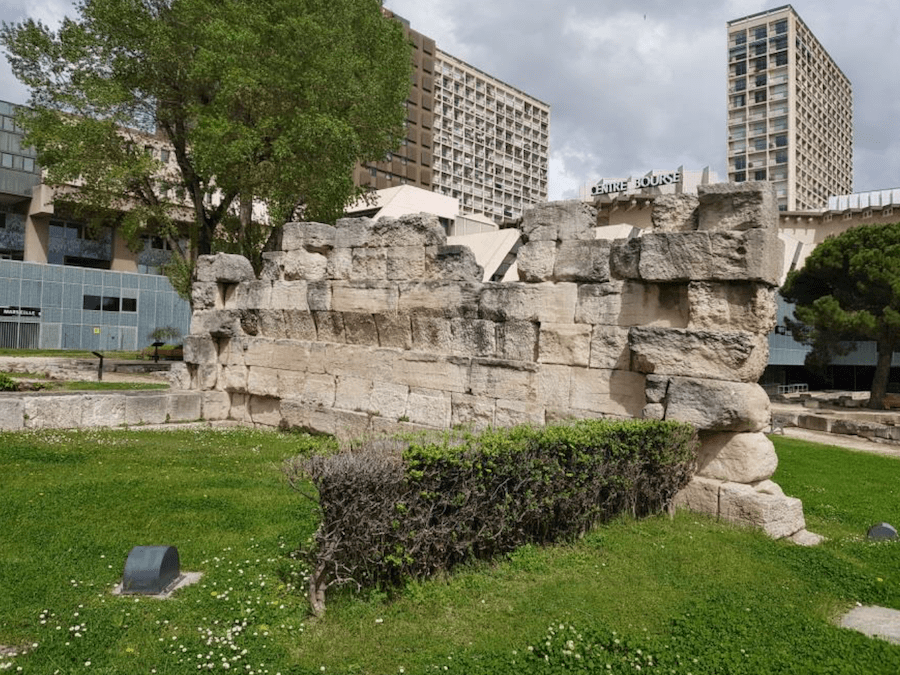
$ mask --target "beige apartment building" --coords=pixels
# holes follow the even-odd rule
[[[792,7],[786,5],[728,22],[727,165],[729,181],[766,180],[774,182],[779,208],[783,211],[805,211],[825,208],[830,196],[852,193],[852,92],[850,82]]]

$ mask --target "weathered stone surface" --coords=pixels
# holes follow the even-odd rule
[[[357,247],[351,250],[351,262],[350,279],[354,281],[378,281],[387,279],[387,254],[386,249],[380,248]]]
[[[545,410],[542,404],[515,400],[498,399],[496,403],[495,416],[495,427],[505,428],[525,424],[539,426],[543,426],[545,422]]]
[[[250,394],[233,393],[231,396],[231,404],[229,410],[229,419],[237,421],[246,424],[252,424],[249,407],[250,403]]]
[[[364,378],[374,381],[390,381],[399,354],[397,350],[351,345],[331,344],[326,347],[325,354],[322,358],[325,369],[328,374],[336,376],[352,376]]]
[[[388,382],[376,381],[373,385],[370,400],[370,413],[393,420],[398,419],[406,414],[409,391],[409,387]]]
[[[629,344],[632,368],[638,372],[752,382],[757,382],[767,364],[768,358],[768,342],[766,336],[739,331],[694,330],[648,326],[631,328],[629,332]]]
[[[279,398],[298,398],[302,396],[306,381],[307,373],[293,370],[278,370],[278,376],[277,389]]]
[[[188,335],[183,338],[183,354],[184,362],[197,364],[204,363],[216,363],[218,359],[218,355],[215,344],[212,338],[207,335]]]
[[[606,325],[597,325],[592,328],[590,347],[590,360],[589,364],[591,368],[628,370],[630,366],[630,351],[628,345],[629,328]]]
[[[220,291],[219,285],[215,281],[205,282],[198,281],[193,283],[192,288],[192,305],[195,310],[210,309],[220,309],[224,308],[224,299]]]
[[[538,371],[537,384],[537,395],[536,400],[542,403],[545,407],[568,410],[570,405],[572,388],[572,370],[569,366],[557,365],[542,365]]]
[[[321,362],[324,358],[325,350],[324,346],[313,343],[290,340],[274,340],[261,338],[247,340],[244,344],[243,351],[243,361],[248,366],[271,367],[277,365],[280,369],[322,372]]]
[[[403,313],[373,314],[380,346],[402,349],[412,349],[412,329],[410,315]]]
[[[454,393],[451,397],[451,425],[455,427],[462,426],[478,430],[485,429],[494,426],[494,411],[496,404],[496,400],[492,398],[476,396],[465,394]]]
[[[497,356],[502,359],[528,361],[536,361],[539,329],[539,324],[531,321],[507,321],[496,324],[496,346]]]
[[[279,380],[278,375],[279,371],[275,368],[269,367],[254,366],[249,368],[247,380],[247,392],[255,396],[261,396],[274,397],[278,395],[279,391]]]
[[[190,375],[188,369],[187,364],[183,362],[173,362],[166,377],[166,379],[172,390],[186,390],[190,388]]]
[[[335,407],[360,412],[370,412],[373,389],[373,381],[351,376],[342,376],[337,378],[335,400]]]
[[[463,356],[490,357],[495,356],[496,348],[496,324],[491,321],[477,319],[459,318],[452,318],[450,322],[453,353]]]
[[[644,375],[625,371],[581,368],[572,368],[572,377],[570,405],[571,409],[635,418],[639,418],[646,403],[644,392],[645,386]]]
[[[267,251],[262,253],[262,269],[258,279],[265,281],[273,281],[282,280],[284,276],[284,268],[283,261],[285,254],[283,251]]]
[[[271,284],[271,291],[269,308],[277,310],[308,311],[309,308],[307,299],[308,291],[308,286],[306,281],[276,281]]]
[[[125,397],[125,408],[124,423],[129,425],[140,424],[161,424],[167,422],[168,406],[168,395],[130,395]]]
[[[642,412],[642,419],[651,420],[665,420],[665,407],[660,403],[648,403],[644,408]]]
[[[702,430],[719,431],[744,431],[753,432],[762,431],[769,422],[769,400],[764,390],[757,384],[677,377],[671,377],[668,388],[666,402],[666,418],[689,423]]]
[[[553,268],[553,277],[556,281],[601,282],[609,281],[610,275],[610,258],[611,242],[607,240],[570,240],[561,242],[555,257],[555,264]]]
[[[386,279],[391,280],[414,280],[424,278],[426,267],[424,246],[398,246],[387,249],[386,266]]]
[[[391,377],[391,381],[411,387],[434,388],[449,392],[465,392],[468,388],[468,361],[463,359],[459,361],[418,352],[407,352],[399,355],[394,365]]]
[[[721,183],[697,186],[700,207],[699,230],[745,230],[753,228],[766,229],[773,233],[777,232],[778,214],[774,185],[767,181],[752,181],[739,183]]]
[[[250,419],[254,425],[270,427],[278,427],[281,423],[280,400],[272,397],[260,396],[253,395],[249,398],[248,409]]]
[[[549,281],[553,279],[554,268],[556,264],[557,244],[555,240],[539,240],[529,242],[520,247],[516,257],[518,276],[521,281],[530,282],[538,282]]]
[[[249,260],[242,256],[235,254],[220,253],[213,255],[202,255],[198,257],[195,268],[194,279],[200,282],[213,282],[231,284],[243,281],[252,281],[256,278]]]
[[[292,251],[302,249],[312,252],[324,253],[333,248],[336,235],[335,227],[325,224],[310,222],[290,222],[273,232],[273,238],[267,247],[275,250]],[[277,239],[280,234],[280,241]]]
[[[567,240],[571,239],[590,240],[594,238],[592,228],[596,226],[597,215],[596,207],[578,200],[539,203],[525,210],[522,220],[521,229],[526,241],[549,240]]]
[[[555,323],[571,323],[574,318],[578,294],[578,285],[573,283],[549,283],[531,284],[509,283],[486,283],[482,292],[479,311],[482,318],[500,322],[505,321],[533,321]]]
[[[443,246],[446,242],[446,234],[437,216],[423,213],[405,215],[398,218],[383,217],[374,222],[373,230],[376,245],[391,248],[410,246],[422,247],[429,246]]]
[[[412,330],[412,345],[415,350],[425,352],[432,352],[440,354],[450,354],[455,353],[454,344],[450,321],[448,318],[423,315],[413,315],[411,320]]]
[[[400,282],[399,287],[399,297],[398,310],[402,313],[424,313],[441,316],[477,316],[478,303],[482,287],[481,283],[464,283],[448,281],[422,281],[418,282]]]
[[[438,247],[434,256],[426,256],[426,274],[428,278],[439,280],[451,280],[467,282],[481,282],[485,271],[477,262],[473,252],[467,246],[457,245],[443,245]]]
[[[451,417],[451,396],[442,391],[432,389],[414,388],[410,389],[407,406],[407,415],[410,422],[436,428],[449,428]]]
[[[219,366],[211,364],[201,364],[197,365],[189,364],[189,371],[191,374],[191,389],[207,390],[216,388]]]
[[[376,313],[394,312],[398,310],[399,292],[397,284],[389,282],[349,282],[335,281],[332,286],[332,309],[339,312]]]
[[[234,337],[244,335],[241,326],[241,313],[235,310],[199,310],[192,313],[190,334],[197,335],[208,334],[215,338],[224,337]]]
[[[650,403],[663,403],[667,394],[669,382],[669,378],[655,375],[649,375],[646,377],[645,390],[646,399]]]
[[[329,281],[308,282],[307,289],[307,301],[310,311],[332,311],[332,285]]]
[[[582,366],[589,366],[591,350],[591,326],[583,324],[560,324],[542,323],[540,329],[538,352],[538,362],[543,363]]]
[[[249,368],[242,365],[234,365],[230,366],[221,366],[216,383],[216,388],[223,391],[230,392],[247,393],[248,389]]]
[[[714,330],[744,330],[759,334],[768,334],[775,328],[776,320],[775,287],[759,283],[727,283],[691,282],[688,286],[689,323],[687,327],[698,329],[708,328]]]
[[[125,423],[125,395],[99,394],[97,395],[88,395],[81,397],[80,405],[82,409],[80,427],[110,427]]]
[[[200,419],[202,415],[202,397],[200,392],[173,392],[168,395],[167,421],[174,422],[188,422]]]
[[[342,312],[331,311],[323,312],[315,311],[311,313],[315,323],[318,341],[332,343],[345,343],[346,341],[343,317]]]
[[[293,340],[314,341],[317,339],[316,325],[311,312],[301,309],[294,310],[286,309],[282,311],[283,329],[283,336],[287,339]]]
[[[695,476],[687,486],[677,493],[673,501],[673,506],[677,508],[683,508],[694,512],[717,516],[719,512],[719,489],[722,483],[717,480]]]
[[[285,338],[286,334],[283,310],[262,309],[257,311],[258,323],[258,336],[273,338]]]
[[[635,280],[640,279],[639,262],[640,264],[641,241],[638,237],[625,240],[616,240],[611,242],[610,257],[610,276],[615,279],[628,279]]]
[[[812,546],[817,546],[825,541],[825,536],[810,532],[805,529],[803,529],[796,532],[789,537],[791,541],[798,545],[807,547]]]
[[[353,257],[351,248],[339,248],[331,250],[327,256],[326,271],[326,278],[332,280],[350,280],[353,269]]]
[[[701,433],[701,446],[698,458],[698,474],[705,477],[740,483],[751,483],[765,480],[771,477],[777,466],[777,456],[772,442],[762,433],[741,433],[721,432],[719,433]]]
[[[335,248],[344,248],[365,247],[373,243],[374,235],[373,231],[374,225],[370,218],[346,218],[337,220],[335,227]]]
[[[653,202],[651,214],[651,219],[653,230],[659,232],[681,232],[697,230],[699,225],[699,198],[693,195],[683,194],[671,194],[657,196]]]
[[[379,346],[379,337],[375,321],[373,315],[367,313],[345,312],[343,315],[346,343],[351,344],[366,345],[375,347]]]
[[[252,311],[270,307],[272,287],[272,282],[252,280],[253,281],[244,281],[237,284],[230,284],[225,287],[224,302],[224,308],[229,309],[248,310]]]
[[[737,524],[759,527],[770,536],[777,539],[790,536],[806,528],[800,499],[762,492],[749,485],[727,482],[721,485],[719,491],[719,516],[724,520]]]
[[[631,281],[616,281],[600,284],[582,284],[578,286],[578,298],[575,318],[576,322],[598,325],[621,326],[633,326],[648,325],[678,327],[686,327],[688,320],[687,293],[686,286],[679,284],[647,284]]]
[[[497,359],[473,359],[469,381],[469,390],[472,394],[500,399],[534,400],[536,392],[539,368],[536,364],[519,361],[509,361]]]
[[[797,417],[797,426],[801,428],[824,432],[831,432],[833,420],[829,417],[818,415],[802,414]],[[846,426],[840,431],[845,434],[849,431]]]
[[[283,279],[288,281],[301,280],[315,281],[326,279],[327,260],[325,256],[319,253],[312,253],[302,249],[286,252],[280,261],[283,271]]]
[[[201,401],[201,415],[204,420],[221,420],[228,419],[231,403],[230,395],[228,393],[219,391],[203,391]]]
[[[310,405],[321,406],[327,408],[334,406],[336,389],[335,379],[333,376],[325,374],[310,374],[305,381],[301,399],[305,404]]]

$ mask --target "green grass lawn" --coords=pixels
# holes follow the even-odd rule
[[[331,589],[324,619],[310,619],[304,592],[305,565],[293,552],[312,535],[317,520],[310,503],[286,487],[279,470],[281,461],[325,441],[308,437],[240,429],[0,433],[0,644],[29,647],[31,653],[0,661],[26,673],[283,673],[409,673],[628,672],[725,673],[900,673],[900,647],[832,626],[833,618],[858,602],[900,608],[900,543],[866,543],[865,528],[878,521],[900,522],[900,461],[776,437],[780,466],[775,478],[789,494],[803,498],[809,529],[829,536],[827,543],[809,550],[689,513],[636,521],[623,517],[573,543],[523,549],[491,564],[474,564],[448,576],[409,585],[399,591]],[[183,570],[204,572],[202,580],[168,600],[111,596],[132,545],[177,545]]]

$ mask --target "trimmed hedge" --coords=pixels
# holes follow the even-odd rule
[[[291,460],[284,468],[291,485],[299,491],[307,478],[316,486],[322,521],[316,534],[309,596],[316,614],[324,612],[324,591],[331,584],[353,582],[359,587],[396,586],[411,578],[421,578],[472,559],[485,559],[528,543],[543,543],[576,537],[594,525],[625,511],[640,516],[661,511],[694,474],[698,436],[692,427],[677,422],[585,420],[563,425],[491,430],[476,435],[447,433],[403,439],[387,438],[370,441],[354,450]]]

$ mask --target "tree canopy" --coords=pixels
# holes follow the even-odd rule
[[[882,408],[889,378],[892,354],[900,349],[900,223],[887,225],[859,226],[827,239],[818,246],[806,260],[803,267],[790,273],[781,291],[782,297],[796,305],[795,316],[799,323],[789,322],[794,338],[814,348],[806,360],[808,364],[827,364],[834,355],[847,353],[854,348],[856,341],[874,341],[877,346],[878,358],[868,407]]]
[[[410,85],[411,51],[400,24],[382,16],[380,0],[79,0],[76,19],[65,19],[57,32],[34,20],[1,26],[0,37],[15,75],[31,89],[30,108],[19,119],[51,185],[79,187],[61,196],[85,214],[113,216],[132,242],[145,232],[167,237],[177,250],[179,229],[187,222],[191,248],[180,253],[186,261],[220,247],[254,257],[267,232],[252,223],[251,204],[266,204],[270,226],[296,217],[331,222],[362,191],[354,186],[352,174],[356,162],[382,159],[404,136],[405,107]],[[148,151],[154,137],[167,143],[173,159],[166,165]]]

